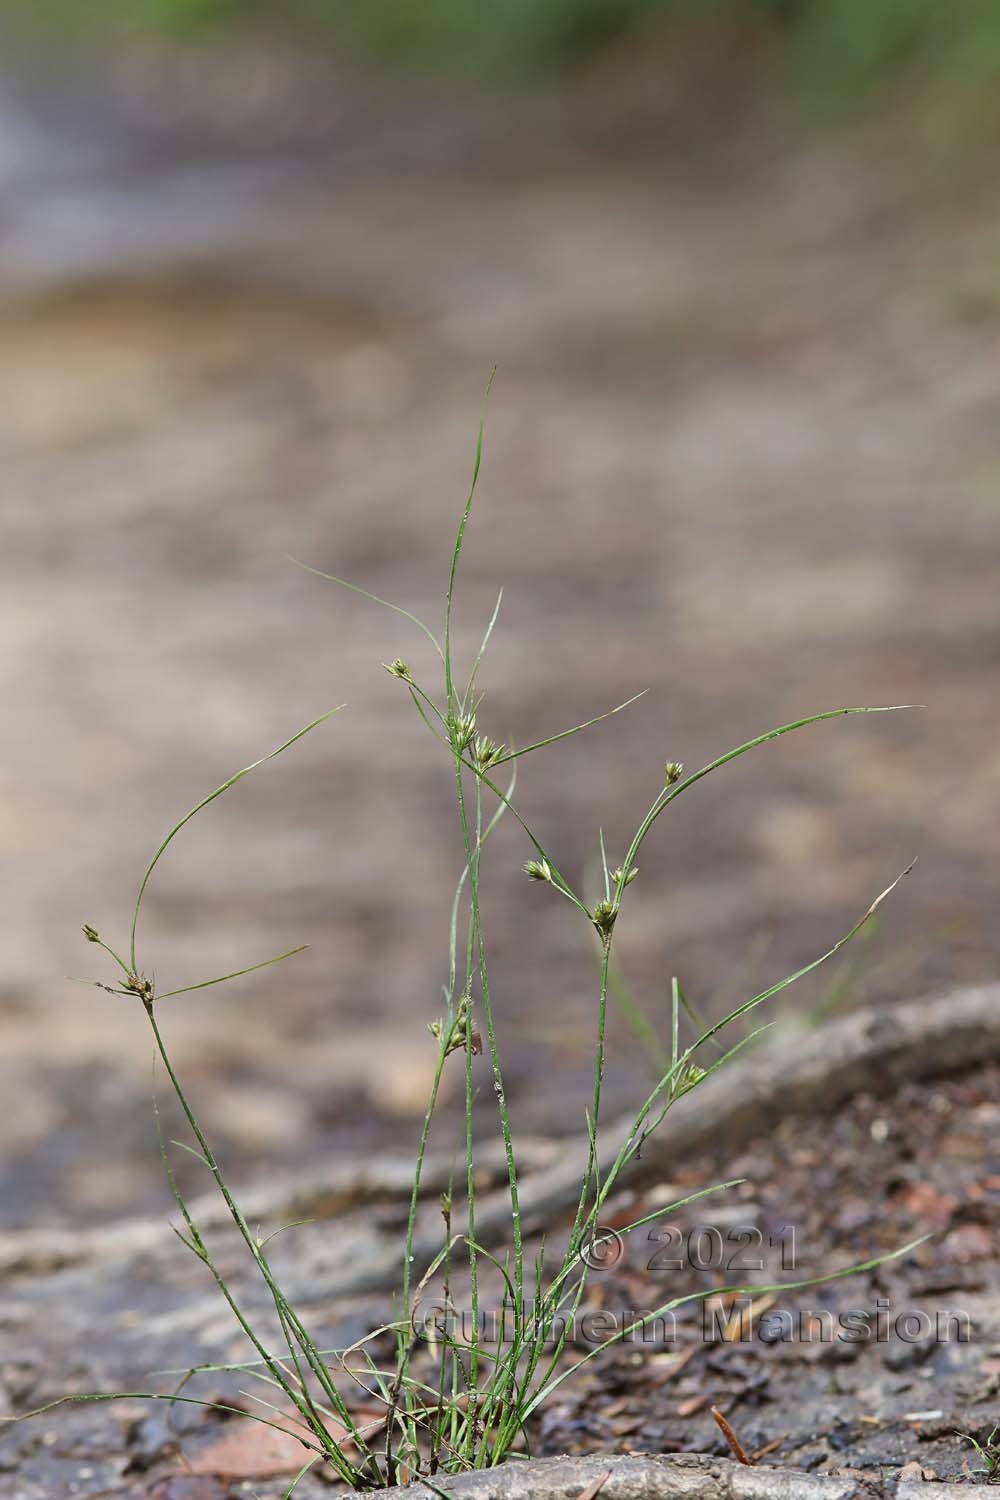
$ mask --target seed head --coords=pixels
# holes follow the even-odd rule
[[[466,1042],[467,1027],[471,1006],[468,995],[463,994],[458,1001],[453,1020],[450,1024],[440,1019],[428,1023],[428,1029],[438,1042],[445,1038],[444,1056],[449,1056],[452,1052],[462,1049]],[[469,1034],[470,1051],[474,1055],[481,1055],[483,1048],[482,1036],[478,1030],[472,1030]]]
[[[552,878],[551,868],[547,860],[543,858],[538,860],[529,860],[522,865],[523,873],[533,880],[551,882]]]
[[[412,685],[413,679],[408,665],[402,660],[397,658],[390,663],[383,663],[384,669],[392,676],[400,679]]]
[[[616,905],[609,901],[603,900],[596,904],[591,915],[592,922],[605,943],[609,942],[619,910]]]
[[[87,941],[94,943],[98,943],[101,941],[97,930],[89,924],[84,924],[82,928],[83,934]]]
[[[144,974],[131,973],[122,981],[123,987],[139,995],[145,1000],[151,999],[153,990],[152,984]]]
[[[472,742],[476,732],[476,715],[474,711],[451,719],[449,723],[450,733],[453,747],[461,754],[465,752]]]
[[[480,771],[484,772],[496,763],[505,754],[505,748],[502,744],[498,744],[487,736],[477,735],[474,740],[472,758]]]
[[[633,866],[629,870],[627,874],[624,878],[624,885],[627,886],[635,879],[638,874],[638,868]],[[611,873],[610,879],[616,886],[622,881],[623,871],[620,867]]]
[[[678,1092],[686,1092],[693,1088],[707,1076],[705,1070],[692,1062],[683,1072],[679,1081]]]
[[[666,785],[672,785],[679,781],[683,773],[683,766],[680,762],[670,761],[665,764],[664,771]]]

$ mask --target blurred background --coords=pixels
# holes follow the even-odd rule
[[[288,553],[440,621],[454,529],[468,485],[482,392],[495,363],[483,473],[463,566],[456,639],[468,663],[502,584],[504,604],[485,672],[481,728],[523,745],[652,689],[622,716],[522,761],[518,801],[569,875],[596,893],[599,826],[617,860],[673,758],[693,767],[773,725],[844,703],[920,703],[922,712],[835,721],[760,749],[690,793],[657,825],[618,929],[630,994],[663,1038],[672,973],[706,1012],[737,1001],[825,949],[915,854],[918,867],[854,948],[786,998],[786,1024],[998,976],[996,795],[1000,789],[1000,421],[1000,11],[991,0],[716,0],[291,1],[280,8],[228,0],[40,0],[0,6],[0,483],[3,493],[2,1004],[0,1008],[0,1225],[96,1222],[166,1204],[151,1121],[151,1041],[136,1007],[63,976],[113,977],[79,935],[85,920],[120,947],[143,865],[175,818],[214,786],[335,702],[350,706],[187,828],[154,876],[140,934],[140,963],[170,988],[309,942],[287,965],[162,1006],[176,1060],[227,1162],[244,1182],[413,1141],[430,1073],[460,842],[448,764],[380,663],[401,655],[430,683],[430,649],[408,623],[294,567]],[[520,1132],[580,1131],[594,1026],[595,957],[570,908],[520,876],[524,836],[501,827],[484,889],[509,1100]],[[613,1110],[645,1083],[656,1047],[616,1011],[608,1089]]]

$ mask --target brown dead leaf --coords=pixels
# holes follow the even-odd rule
[[[280,1427],[249,1420],[235,1424],[193,1456],[187,1456],[186,1470],[193,1475],[211,1475],[228,1481],[279,1477],[295,1473],[316,1449],[318,1443],[305,1428],[287,1416]],[[366,1413],[357,1413],[358,1432],[366,1441],[378,1435],[385,1425],[384,1415],[365,1422]],[[331,1438],[350,1453],[354,1445],[346,1428],[332,1419],[327,1419],[326,1428]]]
[[[747,1306],[738,1305],[736,1311],[731,1315],[722,1331],[722,1339],[727,1342],[745,1342],[752,1338],[754,1321],[761,1313],[770,1309],[778,1299],[775,1293],[766,1293],[755,1299]]]
[[[945,1228],[949,1223],[958,1205],[958,1200],[954,1195],[942,1192],[930,1181],[918,1181],[906,1184],[895,1196],[896,1201],[904,1207],[908,1214],[938,1228]]]
[[[158,1478],[150,1487],[142,1491],[143,1500],[226,1500],[226,1488],[217,1479],[210,1477],[192,1477],[185,1474]]]
[[[898,1477],[900,1481],[931,1481],[937,1479],[936,1471],[924,1467],[918,1462],[914,1460],[907,1463],[901,1468]]]
[[[239,1421],[188,1460],[188,1471],[195,1475],[209,1475],[228,1481],[273,1478],[295,1473],[309,1456],[314,1440],[301,1428],[301,1438],[292,1429],[267,1426],[255,1421]]]
[[[617,1438],[622,1438],[632,1435],[642,1427],[643,1419],[641,1415],[622,1416],[612,1419],[608,1424],[611,1435]]]
[[[677,1376],[687,1365],[697,1352],[699,1345],[692,1345],[679,1354],[670,1353],[654,1355],[649,1359],[647,1367],[649,1377],[647,1383],[652,1386],[658,1387]]]
[[[579,1493],[575,1500],[594,1500],[597,1495],[611,1477],[611,1471],[607,1471],[597,1477]]]

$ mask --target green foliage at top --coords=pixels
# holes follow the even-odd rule
[[[263,0],[103,0],[99,7],[86,7],[77,0],[0,0],[0,20],[9,40],[19,38],[51,50],[106,49],[119,37],[171,36],[196,45],[201,37],[264,36],[265,42],[317,48],[403,75],[471,80],[474,86],[503,90],[528,82],[543,83],[616,47],[661,55],[665,72],[682,80],[691,46],[698,63],[699,95],[705,87],[721,104],[737,82],[791,125],[832,125],[866,119],[900,121],[930,165],[974,157],[990,144],[1000,115],[1000,0],[681,0],[371,0],[284,0],[280,7]],[[714,83],[703,62],[717,39],[719,65]]]
[[[762,88],[774,87],[773,63],[790,65],[780,82],[815,108],[833,113],[912,92],[916,102],[952,110],[961,121],[975,115],[998,94],[995,85],[1000,73],[1000,7],[995,0],[730,0],[478,0],[291,0],[277,8],[259,0],[104,0],[100,7],[82,7],[77,0],[35,0],[30,13],[35,22],[53,21],[61,34],[96,35],[112,28],[190,33],[201,28],[278,24],[292,35],[320,36],[335,50],[359,49],[393,67],[509,77],[564,67],[639,27],[650,42],[681,45],[692,27],[747,27],[765,43],[758,51]],[[26,20],[26,12],[17,0],[0,0],[8,18]]]

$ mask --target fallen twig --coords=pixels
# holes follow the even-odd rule
[[[718,1406],[711,1404],[709,1408],[709,1412],[722,1433],[725,1440],[737,1461],[741,1464],[747,1466],[752,1466],[753,1461],[747,1454],[733,1428]]]

